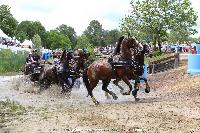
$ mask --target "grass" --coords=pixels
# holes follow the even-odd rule
[[[20,71],[22,67],[25,63],[25,58],[26,60],[27,53],[23,51],[18,51],[17,53],[13,53],[10,49],[1,49],[0,52],[0,73],[1,75],[9,72],[16,72]]]
[[[145,64],[149,64],[149,62],[158,61],[162,59],[167,58],[175,54],[166,53],[162,53],[156,52],[154,53],[152,58],[145,58]]]

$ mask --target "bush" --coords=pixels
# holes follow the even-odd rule
[[[17,51],[17,53],[12,52],[10,49],[0,49],[0,73],[3,74],[1,73],[14,72],[19,71],[25,63],[25,60],[28,54],[27,52],[23,51]]]

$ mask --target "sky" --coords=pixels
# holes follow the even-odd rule
[[[122,18],[129,14],[131,9],[130,0],[0,0],[0,5],[3,4],[9,5],[11,8],[11,12],[16,19],[20,22],[25,20],[36,21],[40,21],[44,27],[48,30],[54,29],[60,25],[63,24],[73,27],[78,35],[81,35],[82,33],[87,27],[92,20],[98,20],[102,25],[103,29],[108,30],[114,29],[118,29]],[[199,32],[196,36],[200,36],[200,1],[198,0],[191,0],[192,6],[196,12],[199,10],[198,15],[199,16],[198,21],[198,25],[195,27]]]

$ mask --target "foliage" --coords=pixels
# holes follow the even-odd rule
[[[68,37],[56,30],[52,30],[49,32],[47,32],[47,48],[54,49],[60,48],[64,49],[67,48],[71,48],[71,43]]]
[[[10,12],[10,7],[7,5],[0,5],[0,29],[6,34],[11,37],[14,37],[15,35],[16,28],[18,23],[17,21]]]
[[[140,40],[143,39],[147,42],[152,42],[155,46],[158,42],[159,48],[160,52],[161,50],[161,42],[166,40],[167,36],[167,31],[171,30],[177,32],[177,35],[181,36],[185,35],[184,39],[189,35],[195,32],[195,30],[191,28],[196,24],[197,16],[190,3],[189,0],[136,0],[138,1],[132,0],[131,3],[132,7],[132,11],[130,15],[125,17],[122,21],[121,28],[121,30],[125,33],[131,33],[131,35],[137,36]]]
[[[28,39],[28,37],[27,33],[26,33],[22,31],[21,31],[16,34],[16,38],[21,42],[22,42],[26,39]]]
[[[42,47],[41,43],[41,39],[39,35],[38,34],[34,35],[34,36],[32,40],[33,44],[34,44],[33,47],[35,49],[37,49],[37,51],[40,51]]]
[[[0,49],[0,72],[1,74],[4,73],[18,71],[21,69],[25,62],[25,58],[27,57],[28,53],[23,51],[17,51],[17,53],[13,53],[10,49]]]
[[[45,45],[46,37],[46,31],[43,25],[38,21],[32,22],[34,21],[22,21],[17,27],[16,38],[22,42],[26,39],[28,39],[28,40],[32,39],[34,35],[38,34],[41,38],[43,46]]]
[[[89,39],[85,36],[87,35],[82,35],[78,37],[77,38],[77,44],[75,48],[84,49],[86,48],[90,54],[90,56],[93,60],[95,58],[94,47],[89,41]]]
[[[77,36],[75,31],[74,28],[71,27],[63,24],[59,26],[60,27],[55,28],[69,38],[72,44],[72,48],[74,48],[76,44],[76,40]]]
[[[114,30],[106,31],[104,33],[105,43],[108,44],[115,44],[118,39],[119,38],[121,33],[120,32],[119,30],[115,29]]]
[[[96,20],[92,20],[87,28],[84,32],[84,33],[89,40],[89,42],[95,46],[104,46],[105,44],[105,42],[103,37],[105,36],[103,36],[104,30],[103,32],[102,26],[99,22],[99,21]]]

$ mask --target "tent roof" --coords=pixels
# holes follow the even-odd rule
[[[32,46],[33,45],[32,41],[28,40],[26,40],[20,45],[27,45]]]
[[[9,38],[11,37],[8,37],[0,28],[0,37]]]

